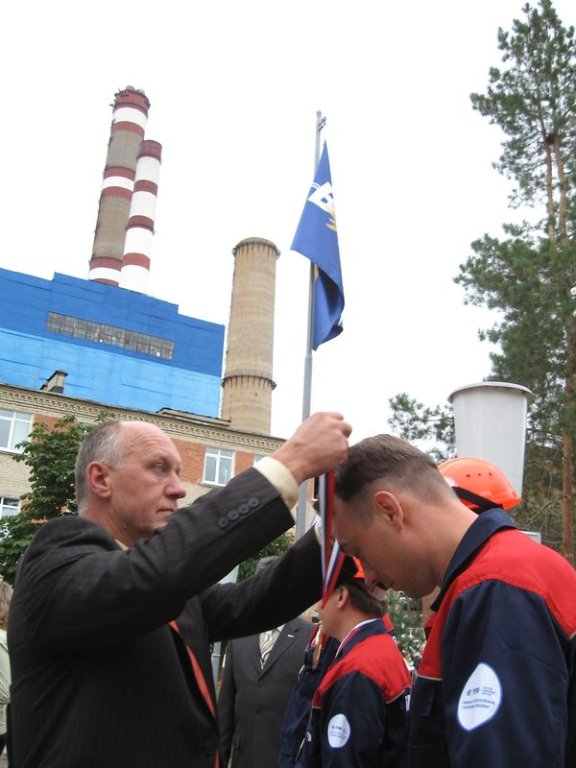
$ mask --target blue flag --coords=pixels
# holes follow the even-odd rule
[[[308,195],[291,248],[311,260],[317,267],[313,296],[313,333],[312,346],[315,351],[321,344],[337,336],[343,329],[341,317],[344,307],[344,297],[330,168],[326,143],[324,146],[312,186]]]

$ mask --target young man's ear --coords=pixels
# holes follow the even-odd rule
[[[374,493],[374,503],[377,513],[385,523],[395,527],[402,527],[404,520],[404,511],[396,495],[388,491],[380,490]]]
[[[345,606],[348,602],[349,594],[348,589],[342,585],[336,588],[340,591],[339,592],[337,598],[337,607],[341,608]]]

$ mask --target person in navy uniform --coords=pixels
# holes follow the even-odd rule
[[[327,668],[333,660],[339,644],[335,638],[328,637],[323,633],[321,624],[317,621],[313,628],[306,648],[304,652],[303,663],[301,667],[294,687],[288,700],[282,726],[282,732],[278,768],[303,768],[303,750],[306,731],[311,712],[312,700],[315,691]]]
[[[296,683],[288,701],[282,727],[282,738],[278,768],[303,768],[305,735],[311,712],[313,695],[326,671],[332,662],[339,646],[339,641],[335,638],[326,635],[319,620],[318,610],[314,610],[316,621],[304,653],[304,662],[300,670]],[[386,629],[391,636],[396,640],[396,630],[387,612],[381,617]],[[384,592],[377,597],[381,602],[381,610],[385,609]],[[356,561],[356,575],[363,573],[359,561]]]
[[[411,693],[408,756],[409,768],[488,768],[531,768],[576,766],[576,572],[562,556],[517,530],[507,512],[521,500],[496,466],[476,461],[458,478],[456,464],[439,469],[428,455],[392,435],[377,435],[351,446],[347,460],[336,469],[335,488],[334,533],[344,552],[358,557],[364,566],[367,583],[394,588],[416,598],[428,595],[439,588],[426,629],[427,639]]]
[[[345,562],[334,590],[318,607],[323,632],[338,642],[333,660],[326,668],[312,696],[312,707],[303,747],[302,765],[308,768],[404,768],[406,758],[407,715],[406,706],[411,680],[410,674],[396,643],[382,619],[386,605],[367,591],[362,568],[359,563],[348,558]]]

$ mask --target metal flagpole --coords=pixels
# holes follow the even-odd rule
[[[306,352],[305,356],[302,418],[303,422],[310,416],[311,404],[312,360],[313,321],[314,315],[314,297],[315,265],[311,262],[310,268],[309,287],[308,319]],[[307,496],[307,481],[300,486],[296,520],[296,539],[300,538],[305,534]],[[313,179],[315,177],[320,159],[321,149],[321,132],[327,122],[321,111],[317,111],[316,116],[315,155]]]

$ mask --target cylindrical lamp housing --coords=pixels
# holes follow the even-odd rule
[[[533,393],[526,387],[506,382],[485,382],[461,387],[453,392],[449,397],[454,412],[456,447],[458,456],[474,457],[491,462],[504,472],[519,495],[522,495],[528,404]]]

